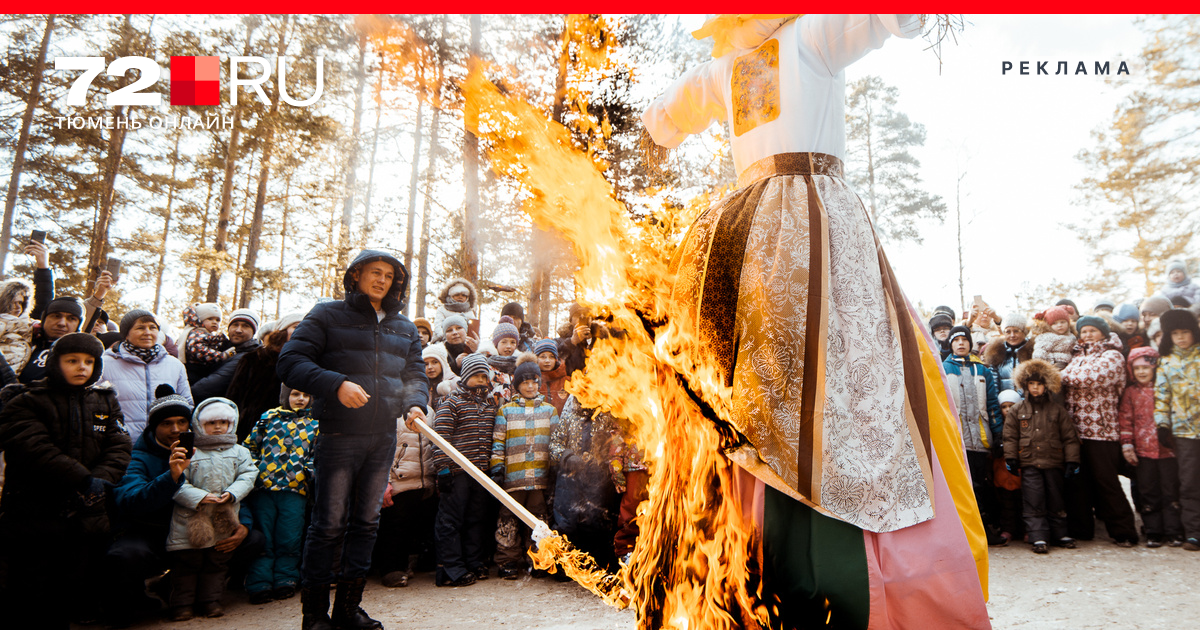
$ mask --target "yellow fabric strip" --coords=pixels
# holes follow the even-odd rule
[[[921,359],[926,385],[930,438],[935,450],[974,558],[985,600],[988,598],[988,551],[986,537],[967,470],[963,442],[956,419],[951,413],[938,356],[929,346],[924,332],[914,320],[921,352]]]

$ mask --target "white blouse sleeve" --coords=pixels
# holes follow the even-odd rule
[[[900,15],[861,15],[811,15],[800,18],[798,43],[803,48],[807,48],[823,61],[831,76],[837,74],[872,50],[880,48],[891,34],[906,39],[921,34],[921,18],[918,14]]]
[[[656,144],[671,149],[675,148],[689,135],[704,131],[714,122],[726,118],[725,95],[719,87],[719,80],[714,76],[719,60],[704,63],[691,69],[673,83],[666,92],[654,100],[642,115],[643,124]]]

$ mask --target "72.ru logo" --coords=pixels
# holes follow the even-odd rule
[[[160,106],[162,94],[146,91],[157,83],[161,73],[161,67],[151,58],[138,56],[119,57],[106,67],[104,57],[59,57],[55,59],[55,70],[82,70],[67,93],[67,106],[84,106],[93,81],[102,71],[117,78],[132,70],[139,70],[140,76],[136,81],[106,95],[106,106]],[[219,106],[220,97],[219,56],[171,56],[171,105]],[[269,105],[271,101],[260,86],[270,78],[271,68],[267,59],[256,56],[234,56],[229,59],[230,101],[237,103],[238,86],[252,88],[263,102]],[[310,105],[318,100],[323,92],[323,54],[316,57],[316,88],[309,98],[299,101],[288,94],[286,85],[287,69],[286,57],[279,56],[277,60],[279,95],[283,102],[298,107]],[[240,64],[256,64],[262,69],[258,76],[242,79],[237,75]]]

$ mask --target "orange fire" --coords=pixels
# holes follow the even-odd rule
[[[578,302],[612,316],[612,327],[627,334],[598,342],[588,358],[586,374],[574,376],[568,388],[583,405],[630,420],[634,441],[643,449],[650,472],[649,499],[638,508],[640,535],[630,561],[619,575],[642,628],[735,628],[768,624],[767,606],[762,600],[756,557],[757,543],[754,527],[746,521],[734,492],[733,466],[721,453],[736,433],[728,430],[730,390],[714,367],[703,361],[686,315],[673,310],[669,261],[676,243],[652,227],[635,224],[591,159],[572,147],[567,131],[525,103],[505,97],[479,73],[469,76],[462,87],[470,108],[465,119],[478,121],[477,134],[486,139],[496,171],[512,178],[527,192],[525,209],[537,226],[556,229],[573,247],[580,266],[575,276]],[[602,574],[575,567],[595,581]]]

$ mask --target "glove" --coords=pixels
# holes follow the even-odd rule
[[[489,474],[492,480],[498,485],[502,485],[505,477],[505,468],[501,464],[490,468]]]
[[[1168,448],[1174,448],[1174,438],[1172,430],[1169,427],[1158,427],[1156,432],[1157,438],[1161,446]]]
[[[451,491],[453,483],[450,471],[448,469],[438,473],[437,478],[437,487],[440,494],[447,494]]]
[[[1019,460],[1015,458],[1009,458],[1005,460],[1006,470],[1007,468],[1008,472],[1013,474],[1017,474],[1019,469]]]
[[[107,485],[111,485],[103,480],[89,476],[84,481],[78,494],[80,499],[84,506],[91,507],[103,501],[105,497]]]
[[[1138,466],[1138,460],[1135,449],[1134,444],[1124,444],[1122,447],[1122,452],[1123,456],[1128,463],[1133,466]]]
[[[1080,464],[1077,462],[1067,462],[1064,475],[1065,479],[1070,479],[1078,475],[1080,471]]]

